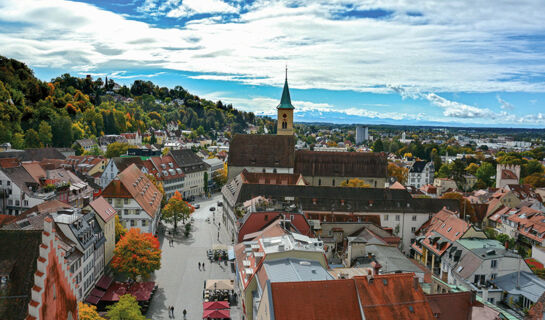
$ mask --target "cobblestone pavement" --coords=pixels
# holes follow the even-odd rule
[[[222,223],[220,231],[220,237],[218,242],[218,223],[223,209],[217,206],[217,201],[221,201],[221,194],[216,194],[211,199],[196,201],[202,207],[193,213],[194,222],[191,234],[187,239],[181,234],[175,237],[174,247],[169,246],[170,235],[159,234],[162,252],[161,269],[155,272],[152,278],[158,285],[158,289],[152,300],[146,317],[150,319],[168,319],[168,306],[173,305],[176,319],[183,319],[182,312],[186,308],[188,320],[202,319],[202,298],[204,281],[208,279],[234,279],[235,275],[232,271],[230,264],[225,265],[222,261],[221,266],[216,263],[210,265],[205,252],[216,244],[231,245],[231,240]],[[241,314],[240,305],[231,307],[231,319],[241,319]],[[205,271],[199,271],[198,262],[205,262]],[[210,211],[211,206],[216,208],[215,214]],[[215,215],[216,224],[212,221]],[[184,230],[179,224],[178,229]],[[205,221],[210,217],[210,222]]]

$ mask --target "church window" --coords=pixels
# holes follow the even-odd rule
[[[284,112],[283,117],[285,120],[287,117],[287,116]]]
[[[282,123],[282,129],[287,129],[287,123],[288,122],[284,121]]]

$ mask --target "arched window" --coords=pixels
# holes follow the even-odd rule
[[[288,122],[284,121],[282,123],[282,129],[287,129],[287,123]]]
[[[335,179],[333,179],[332,182],[332,186],[335,186]]]
[[[321,179],[318,180],[318,185],[321,186]]]

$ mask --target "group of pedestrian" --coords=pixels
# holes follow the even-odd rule
[[[201,265],[201,262],[199,262],[198,265],[199,271],[205,271],[205,264],[203,261]]]
[[[169,318],[171,319],[175,319],[174,310],[174,306],[170,306],[168,307],[169,313]],[[183,315],[183,319],[186,319],[187,312],[185,308],[182,313]]]

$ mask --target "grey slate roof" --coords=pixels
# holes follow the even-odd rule
[[[372,244],[366,246],[366,251],[375,255],[375,259],[382,265],[381,271],[384,273],[406,272],[421,273],[424,272],[401,252],[398,248],[390,246],[384,245],[378,245]],[[363,265],[364,267],[367,265]]]
[[[66,158],[60,151],[55,148],[29,148],[31,149],[26,149],[22,151],[12,151],[0,152],[0,158],[16,158],[22,161],[40,161],[44,159],[59,159],[63,160]]]
[[[139,156],[130,156],[128,157],[115,157],[110,161],[113,161],[119,172],[123,171],[133,163],[140,169],[144,166],[143,162]]]
[[[413,173],[422,173],[427,163],[426,161],[415,161],[413,165],[410,169],[410,172]]]
[[[182,149],[180,150],[171,150],[170,154],[178,165],[182,170],[185,174],[201,171],[207,170],[210,166],[206,163],[199,157],[190,149]]]
[[[27,194],[31,194],[32,192],[29,187],[32,186],[38,187],[39,185],[34,180],[24,167],[20,166],[19,167],[5,168],[1,169],[9,178],[12,182],[18,186],[23,192]]]
[[[7,285],[0,291],[2,296],[24,296],[20,298],[4,299],[0,299],[0,319],[25,319],[27,312],[31,296],[31,289],[34,283],[34,274],[37,268],[37,259],[39,256],[39,246],[42,240],[41,231],[24,231],[2,230],[0,233],[0,253],[1,261],[7,261],[11,263],[15,263],[11,274],[11,278]]]
[[[310,260],[303,260],[292,258],[284,258],[286,259],[281,259],[269,261],[265,261],[263,265],[267,274],[268,279],[272,282],[283,282],[306,281],[332,280],[334,279],[322,266],[319,262]]]
[[[512,295],[522,295],[533,302],[536,302],[539,298],[545,291],[545,280],[540,279],[539,277],[529,272],[521,271],[520,274],[519,284],[519,288],[517,288],[517,271],[497,278],[493,281],[497,287],[498,287]]]
[[[358,212],[371,212],[434,213],[439,211],[445,206],[450,210],[459,210],[459,202],[454,199],[440,199],[414,198],[405,190],[378,188],[359,188],[312,186],[280,185],[252,184],[244,184],[238,176],[222,188],[222,192],[231,207],[255,197],[260,196],[284,201],[287,196],[295,198],[304,211],[323,211]]]

